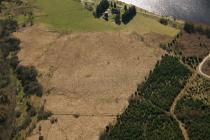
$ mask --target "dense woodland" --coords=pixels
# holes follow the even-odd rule
[[[107,126],[105,131],[103,135],[102,135],[100,139],[103,140],[146,140],[144,139],[151,140],[182,140],[183,138],[181,132],[178,127],[178,125],[175,121],[171,116],[166,114],[163,110],[154,105],[148,100],[141,99],[143,100],[135,100],[131,101],[128,107],[122,115],[118,117],[117,122],[114,126]]]
[[[9,34],[14,31],[16,27],[16,23],[12,20],[2,20],[4,21],[0,21],[0,26],[1,30],[0,35],[1,39],[0,44],[0,133],[1,131],[0,139],[5,140],[9,139],[13,131],[13,125],[14,121],[15,113],[14,114],[16,96],[17,92],[17,87],[16,82],[15,75],[13,72],[13,68],[15,68],[16,64],[14,56],[15,51],[19,49],[18,42],[18,40],[14,40],[16,39],[10,37]]]
[[[3,57],[1,51],[0,53],[0,133],[1,131],[0,140],[7,140],[7,139],[12,133],[12,127],[14,126],[10,125],[13,123],[14,118],[15,98],[17,92],[16,83],[16,82],[13,77],[13,73],[11,72],[11,68],[7,60]]]
[[[164,139],[171,140],[179,140],[183,139],[183,137],[177,123],[167,111],[168,111],[174,99],[184,86],[191,73],[184,65],[182,65],[176,57],[165,55],[167,56],[163,56],[161,61],[157,63],[155,69],[151,72],[149,76],[143,84],[139,85],[136,93],[130,98],[129,105],[122,115],[118,116],[116,124],[107,126],[105,132],[101,135],[101,140],[146,140],[144,139],[152,140],[156,139],[160,140]]]
[[[189,69],[179,62],[178,58],[169,56],[164,56],[161,61],[157,63],[155,68],[152,73],[151,71],[146,82],[141,85],[138,86],[138,93],[151,101],[156,105],[162,108],[167,111],[169,111],[169,109],[174,99],[185,85],[186,81],[189,77],[191,73]]]

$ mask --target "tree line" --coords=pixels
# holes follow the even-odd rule
[[[197,33],[207,36],[209,39],[210,37],[210,28],[202,26],[202,25],[199,26],[189,22],[186,22],[183,29],[185,30],[183,31],[187,31],[186,32],[191,34],[192,33]]]
[[[13,138],[17,139],[21,136],[19,132],[24,129],[30,132],[33,128],[25,129],[30,125],[31,121],[31,117],[37,117],[37,119],[45,119],[52,114],[45,112],[43,108],[35,109],[30,101],[30,96],[32,95],[41,97],[43,93],[43,88],[39,83],[37,79],[38,71],[33,67],[27,67],[20,64],[18,59],[17,54],[20,49],[20,40],[12,36],[11,33],[17,30],[18,26],[17,22],[13,18],[9,18],[4,20],[0,20],[0,39],[1,37],[0,44],[0,130],[1,134],[0,135],[0,139],[8,140]],[[19,107],[15,102],[19,101],[18,96],[23,93],[23,97],[21,97],[20,101],[23,106],[26,106],[26,110],[20,110],[15,110],[16,106]],[[24,114],[24,117],[20,118],[23,120],[20,123],[16,124],[16,120],[19,119],[22,114]],[[25,115],[25,111],[26,111],[27,115]],[[16,125],[10,125],[14,123]]]
[[[124,14],[122,16],[122,22],[125,24],[129,23],[134,17],[136,14],[136,10],[135,6],[132,6],[127,9],[129,10],[126,10]]]
[[[128,8],[127,7],[125,4],[124,9],[124,13],[121,15],[120,9],[118,8],[116,3],[110,2],[107,0],[101,0],[99,4],[96,6],[96,10],[93,13],[93,14],[96,18],[100,18],[103,14],[103,18],[108,21],[108,16],[109,18],[108,12],[106,12],[109,8],[111,5],[111,13],[116,16],[115,17],[114,19],[116,24],[120,25],[121,23],[121,22],[125,24],[129,23],[135,16],[137,12],[135,6],[132,6]]]
[[[23,87],[26,95],[30,95],[34,94],[38,96],[41,96],[42,94],[42,89],[38,82],[37,77],[37,72],[35,68],[33,67],[26,67],[19,64],[19,61],[17,56],[16,55],[20,48],[19,43],[20,45],[20,40],[11,36],[10,33],[14,32],[17,28],[17,23],[16,21],[12,19],[7,19],[9,20],[0,21],[0,27],[2,28],[2,32],[0,33],[0,37],[3,38],[1,42],[0,43],[0,49],[4,58],[5,59],[6,59],[16,74],[18,79],[20,80]]]

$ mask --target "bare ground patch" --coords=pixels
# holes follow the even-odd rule
[[[136,90],[137,84],[144,80],[144,78],[154,66],[164,52],[158,48],[159,41],[164,41],[168,39],[167,37],[158,37],[158,35],[148,34],[143,36],[135,33],[124,32],[102,33],[95,32],[89,33],[56,33],[46,31],[43,27],[32,26],[14,34],[22,40],[22,48],[18,55],[23,65],[33,65],[38,69],[40,74],[39,79],[44,88],[45,92],[44,98],[46,99],[46,103],[45,108],[53,113],[53,117],[59,119],[57,123],[51,124],[50,121],[41,121],[37,126],[42,125],[41,135],[43,135],[45,140],[95,140],[99,138],[100,133],[107,125],[115,120],[117,114],[121,113],[127,105],[129,96]],[[36,128],[32,135],[27,139],[32,140],[37,140],[39,135]]]

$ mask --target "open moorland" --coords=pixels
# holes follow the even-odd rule
[[[17,31],[14,35],[21,40],[21,51],[17,54],[22,65],[29,66],[34,66],[38,69],[39,80],[44,90],[44,95],[42,100],[45,101],[45,110],[53,114],[50,120],[40,121],[28,139],[35,140],[42,136],[48,140],[76,139],[83,140],[93,140],[98,139],[106,125],[114,121],[117,115],[122,113],[128,104],[128,100],[130,96],[135,90],[137,84],[141,83],[145,77],[165,52],[159,48],[159,43],[171,41],[169,40],[178,33],[177,29],[160,24],[158,20],[139,14],[127,25],[117,25],[111,21],[107,22],[102,19],[97,19],[93,17],[92,13],[85,9],[80,2],[71,0],[57,1],[59,0],[45,1],[37,0],[30,3],[35,7],[34,14],[34,25],[31,27],[26,27]],[[58,123],[52,123],[52,117]]]
[[[12,114],[11,120],[3,120],[4,124],[14,123],[14,126],[5,131],[2,136],[11,135],[12,139],[45,140],[126,140],[144,139],[153,140],[173,140],[208,139],[210,127],[204,123],[209,122],[209,81],[198,74],[197,67],[204,57],[209,53],[210,47],[209,31],[207,27],[198,33],[190,23],[182,29],[182,25],[175,20],[163,17],[161,18],[152,14],[120,2],[112,1],[113,2],[94,0],[85,0],[81,2],[77,0],[30,0],[26,1],[4,2],[1,14],[8,18],[9,24],[4,24],[5,28],[9,28],[10,24],[16,26],[9,34],[2,28],[1,33],[6,37],[0,49],[4,54],[0,60],[0,67],[6,68],[0,74],[6,76],[0,79],[0,106],[3,110],[0,114],[0,124],[2,119],[7,118],[8,114]],[[201,70],[208,75],[209,67],[207,60]],[[11,103],[5,102],[7,91]],[[116,24],[117,16],[122,19],[122,23]],[[1,88],[7,78],[7,85]],[[121,12],[116,15],[112,12]],[[9,36],[12,31],[14,36]],[[7,127],[3,126],[1,130]]]
[[[207,56],[210,51],[210,39],[204,35],[196,34],[191,34],[184,32],[176,39],[176,42],[174,46],[176,48],[174,48],[177,54],[181,54],[182,56],[187,58],[190,57],[197,57],[202,59],[206,56]]]
[[[149,44],[158,37],[155,35],[139,35],[135,33],[125,32],[95,33],[64,33],[50,32],[39,26],[34,26],[32,27],[26,28],[20,32],[15,33],[15,36],[21,39],[21,50],[18,55],[21,62],[21,64],[28,66],[34,65],[39,71],[39,80],[43,86],[45,93],[44,97],[46,100],[45,109],[52,112],[59,122],[53,125],[48,121],[41,121],[40,123],[42,130],[41,134],[47,139],[82,139],[89,140],[98,139],[100,133],[106,125],[114,121],[117,115],[122,112],[127,105],[129,96],[135,91],[136,85],[144,79],[144,78],[154,66],[157,60],[160,59],[164,52],[158,48],[159,42],[154,43],[152,48]],[[37,139],[38,135],[37,130],[34,131],[29,139]],[[159,39],[166,42],[169,38],[159,36]]]

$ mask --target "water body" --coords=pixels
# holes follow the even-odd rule
[[[119,0],[126,3],[135,5],[136,6],[155,13],[165,16],[170,16],[174,17],[178,19],[182,19],[192,21],[198,22],[205,23],[210,25],[210,0]]]

